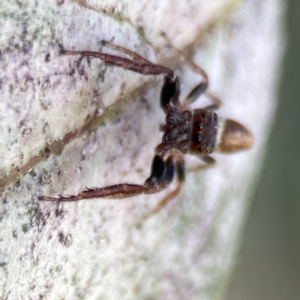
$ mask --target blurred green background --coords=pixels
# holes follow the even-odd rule
[[[243,236],[242,246],[240,250],[239,257],[227,295],[227,300],[283,300],[300,299],[300,7],[300,0],[286,0],[287,7],[285,33],[288,44],[283,63],[283,70],[279,91],[279,105],[268,145],[268,149],[259,184],[253,200],[252,206]]]

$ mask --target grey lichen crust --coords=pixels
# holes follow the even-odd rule
[[[1,191],[0,214],[0,295],[5,299],[221,299],[234,261],[242,225],[257,176],[260,170],[265,144],[275,111],[280,59],[284,43],[280,29],[283,9],[279,1],[246,0],[240,3],[234,0],[206,1],[166,1],[138,1],[137,5],[129,1],[37,1],[13,2],[5,0],[0,3],[0,187]],[[79,64],[79,57],[60,56],[60,48],[97,51],[102,48],[101,40],[105,39],[133,50],[150,60],[174,68],[182,78],[182,98],[199,82],[200,77],[189,70],[169,48],[162,32],[166,34],[172,42],[206,70],[210,79],[209,91],[217,94],[224,102],[218,114],[241,122],[253,132],[256,142],[252,150],[231,156],[214,155],[218,162],[217,167],[198,173],[189,173],[181,194],[159,212],[147,220],[142,219],[173,187],[152,196],[143,195],[124,200],[92,200],[62,204],[38,202],[38,195],[74,194],[86,187],[97,187],[124,182],[141,183],[148,177],[155,146],[160,142],[159,125],[164,122],[164,115],[159,105],[159,94],[163,78],[147,77],[104,64],[98,59],[83,59]],[[207,103],[204,97],[194,105],[202,108]],[[198,162],[187,157],[187,165],[191,166]]]

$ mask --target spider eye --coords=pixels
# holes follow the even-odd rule
[[[193,140],[195,144],[200,144],[202,142],[203,136],[200,134],[198,133],[193,136]]]
[[[196,122],[194,125],[194,131],[199,132],[203,131],[204,127],[204,126],[203,122]]]
[[[207,114],[206,113],[202,113],[201,116],[201,118],[204,122],[207,118]]]

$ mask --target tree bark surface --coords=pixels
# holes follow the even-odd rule
[[[272,124],[277,101],[277,86],[284,43],[282,31],[282,2],[272,0],[164,1],[75,1],[14,1],[2,0],[0,7],[0,169],[0,296],[7,299],[222,299],[233,266],[242,227],[261,168],[269,131]],[[37,201],[40,195],[73,195],[88,187],[98,187],[125,182],[142,184],[149,175],[154,149],[161,141],[159,125],[164,123],[164,115],[158,102],[163,77],[144,76],[105,64],[99,59],[84,59],[79,63],[79,57],[59,55],[61,47],[71,50],[113,51],[102,47],[101,40],[107,40],[133,50],[149,60],[172,68],[182,79],[182,100],[202,78],[190,70],[169,47],[163,33],[189,57],[207,71],[210,81],[209,91],[219,96],[223,102],[218,115],[239,121],[252,131],[255,137],[255,145],[251,150],[228,156],[215,154],[218,164],[209,170],[188,173],[181,193],[163,209],[147,220],[143,218],[174,186],[160,193],[149,196],[142,195],[122,200],[97,199],[63,204]],[[209,102],[202,96],[194,107],[204,107]],[[191,167],[199,162],[187,156],[187,166]]]

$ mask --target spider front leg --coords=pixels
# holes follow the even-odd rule
[[[180,50],[174,46],[173,46],[168,37],[164,34],[164,35],[168,42],[168,46],[172,48],[178,55],[181,60],[182,61],[188,65],[194,71],[202,76],[202,80],[200,82],[188,95],[184,101],[184,105],[187,105],[195,101],[201,94],[205,92],[208,86],[208,82],[209,82],[207,73],[200,67],[192,61],[186,57],[184,53]]]
[[[102,45],[103,45],[124,53],[131,57],[131,59],[132,59],[137,62],[143,64],[153,65],[152,63],[140,55],[126,48],[115,44],[109,41],[103,40],[101,41]]]
[[[162,190],[168,186],[172,181],[174,177],[175,173],[175,168],[174,163],[172,157],[169,157],[165,162],[161,157],[157,155],[153,158],[151,176],[147,179],[143,185],[125,183],[109,186],[102,188],[88,189],[81,192],[78,195],[53,197],[49,196],[43,196],[39,197],[39,200],[47,201],[62,202],[67,202],[76,201],[84,199],[101,198],[111,198],[116,199],[125,198],[142,194],[151,194],[156,193]]]
[[[188,168],[188,171],[191,172],[195,172],[209,168],[213,167],[216,163],[216,160],[212,157],[208,155],[204,155],[199,157],[201,159],[203,163],[199,164],[193,166]]]
[[[170,40],[165,36],[168,41],[169,47],[171,47],[178,55],[181,60],[182,61],[188,65],[193,71],[201,75],[202,77],[201,81],[198,83],[186,97],[183,103],[184,106],[188,106],[190,104],[195,101],[204,93],[211,99],[213,104],[206,107],[204,108],[210,110],[214,110],[218,108],[222,103],[222,101],[216,96],[212,94],[207,92],[209,81],[207,73],[199,66],[193,62],[193,61],[186,57],[186,55],[180,50],[171,44]]]
[[[135,61],[145,66],[147,66],[155,72],[160,70],[161,74],[165,74],[164,83],[161,93],[161,106],[166,113],[167,108],[170,103],[178,107],[182,105],[179,103],[180,85],[180,81],[179,77],[175,76],[172,71],[167,68],[159,65],[154,64],[144,58],[138,54],[128,49],[114,44],[105,40],[101,42],[106,46],[124,53],[128,55]],[[166,68],[170,72],[165,72]],[[206,73],[203,71],[206,76],[207,77]]]
[[[61,53],[65,55],[80,55],[84,57],[94,57],[99,58],[106,63],[119,67],[139,73],[145,75],[164,75],[168,77],[173,78],[174,76],[173,71],[170,69],[161,65],[155,64],[150,62],[143,58],[139,55],[125,48],[109,43],[108,45],[131,56],[134,59],[130,59],[123,57],[102,52],[88,51],[78,51],[66,50],[62,49]]]
[[[175,189],[166,195],[149,213],[144,216],[144,220],[151,216],[159,212],[162,208],[166,206],[169,201],[170,201],[178,195],[181,189],[183,183],[185,179],[185,168],[184,161],[182,156],[178,157],[175,165],[176,180],[176,185]]]
[[[61,53],[67,55],[80,55],[83,57],[96,57],[101,59],[106,63],[119,67],[133,71],[145,75],[164,75],[164,83],[161,94],[161,106],[166,113],[170,104],[172,104],[178,107],[182,105],[179,103],[180,85],[180,81],[179,77],[175,76],[172,70],[164,66],[152,63],[147,60],[136,53],[123,47],[114,44],[109,42],[104,41],[104,44],[112,48],[122,52],[130,56],[132,59],[127,58],[102,52],[84,51],[80,51],[64,50],[62,49]]]
[[[184,105],[188,105],[195,101],[204,93],[209,97],[212,102],[212,104],[206,107],[205,108],[205,109],[210,110],[214,110],[220,107],[222,103],[222,101],[216,96],[208,92],[207,93],[208,83],[208,76],[205,71],[189,59],[186,57],[184,55],[180,50],[176,50],[180,52],[180,58],[190,66],[195,72],[199,74],[203,77],[201,81],[197,84],[187,96],[185,100],[184,101]]]

